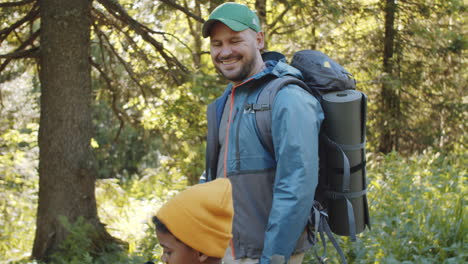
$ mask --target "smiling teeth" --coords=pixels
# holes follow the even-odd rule
[[[226,65],[227,64],[231,64],[237,61],[236,59],[234,59],[230,60],[222,61],[222,64]]]

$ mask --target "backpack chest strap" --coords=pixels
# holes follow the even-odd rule
[[[272,109],[271,108],[270,104],[246,104],[244,110],[250,112],[268,111]]]

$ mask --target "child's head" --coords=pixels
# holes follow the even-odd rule
[[[178,194],[161,207],[153,220],[156,226],[156,232],[160,243],[164,249],[164,253],[162,259],[165,263],[173,264],[184,263],[215,263],[223,257],[226,249],[231,238],[233,213],[232,194],[231,185],[229,179],[218,179],[208,183],[195,185]]]

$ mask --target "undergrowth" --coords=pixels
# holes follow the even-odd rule
[[[444,154],[432,151],[428,151],[423,154],[403,157],[395,152],[385,156],[373,154],[368,154],[368,198],[370,209],[372,229],[359,234],[357,242],[352,242],[345,237],[337,237],[349,263],[448,263],[468,263],[468,250],[465,244],[468,228],[466,212],[466,198],[468,194],[466,186],[468,157],[464,152]],[[157,244],[154,228],[149,220],[163,202],[183,187],[182,183],[169,185],[159,177],[150,175],[122,184],[115,180],[98,180],[96,191],[100,218],[112,235],[128,242],[129,247],[127,252],[101,254],[96,256],[85,250],[90,244],[88,233],[93,231],[86,223],[80,222],[72,223],[61,221],[71,233],[58,252],[53,257],[54,263],[118,263],[143,263],[149,260],[157,261],[161,251]],[[10,181],[2,179],[0,183],[0,213],[0,263],[37,263],[28,259],[31,250],[34,233],[35,213],[37,198],[37,178],[20,177],[22,184],[10,182],[16,172],[10,172]],[[339,263],[338,255],[330,243],[327,243],[327,263]],[[312,251],[308,251],[304,263],[316,263]],[[320,255],[324,253],[319,244],[316,248]]]

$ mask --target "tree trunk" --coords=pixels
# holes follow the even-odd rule
[[[388,153],[398,148],[399,125],[400,117],[400,107],[398,90],[400,85],[394,69],[394,53],[395,37],[396,33],[395,28],[395,16],[397,7],[396,0],[385,0],[385,33],[384,42],[383,65],[383,70],[384,76],[382,84],[381,97],[381,108],[380,133],[379,152]]]
[[[99,239],[110,237],[98,220],[95,196],[95,171],[93,164],[90,142],[92,133],[91,112],[92,95],[89,57],[90,35],[90,20],[91,0],[40,0],[41,24],[40,70],[41,92],[41,110],[39,136],[39,202],[37,214],[37,226],[33,249],[32,257],[36,259],[46,261],[50,260],[50,255],[56,251],[61,243],[67,236],[67,232],[58,221],[58,216],[64,216],[72,223],[80,216],[96,227]]]
[[[312,7],[310,9],[312,13],[311,18],[311,26],[312,26],[310,39],[310,49],[315,50],[317,49],[317,44],[318,40],[317,35],[317,28],[320,23],[317,18],[319,18],[320,14],[318,8],[318,1],[316,0],[314,0],[313,3]]]
[[[268,50],[268,39],[267,34],[268,30],[267,25],[268,25],[266,20],[267,10],[266,8],[267,4],[266,0],[256,0],[255,3],[255,9],[259,18],[261,25],[263,33],[264,31],[265,39],[265,43],[264,50]]]
[[[262,28],[263,29],[266,27],[267,23],[266,18],[267,12],[266,8],[267,2],[266,0],[256,0],[255,3],[255,9],[259,18]]]

